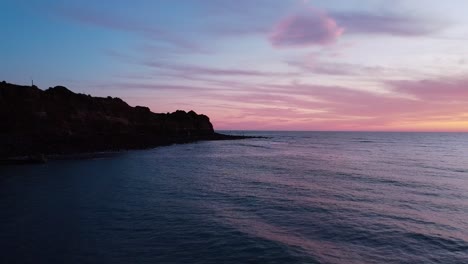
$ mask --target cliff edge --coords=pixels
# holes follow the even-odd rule
[[[201,140],[238,139],[243,137],[222,135],[214,132],[212,124],[207,116],[198,114],[193,111],[187,112],[179,110],[173,113],[161,114],[151,112],[149,108],[140,106],[132,107],[119,98],[108,97],[104,98],[75,93],[62,86],[57,86],[44,91],[34,86],[23,86],[1,82],[0,87],[0,159],[8,159],[12,157],[59,154],[70,154],[101,151],[111,151],[129,149],[147,148],[163,145]]]

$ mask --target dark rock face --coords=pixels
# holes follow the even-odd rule
[[[140,106],[132,107],[119,98],[101,98],[88,95],[74,93],[63,86],[57,86],[43,91],[34,86],[22,86],[1,82],[0,87],[0,158],[19,156],[45,154],[66,154],[86,152],[141,148],[206,139],[227,139],[226,137],[215,133],[208,117],[204,115],[199,115],[192,111],[188,112],[178,110],[174,113],[162,114],[152,113],[149,108]]]

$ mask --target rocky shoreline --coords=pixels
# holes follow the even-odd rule
[[[62,86],[57,86],[46,90],[42,90],[35,86],[23,86],[0,82],[0,164],[42,163],[57,157],[62,157],[107,151],[114,152],[135,149],[142,149],[181,143],[187,143],[203,140],[230,140],[252,138],[247,136],[233,136],[216,133],[208,117],[191,111],[187,112],[179,110],[175,112],[163,114],[150,112],[149,108],[140,106],[132,107],[119,98],[107,97],[93,97],[89,95],[75,93]]]

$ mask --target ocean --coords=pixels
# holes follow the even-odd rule
[[[88,159],[51,161],[45,164],[0,166],[0,263],[297,263],[468,263],[468,133],[375,133],[353,132],[242,132],[246,135],[261,135],[267,138],[226,141],[208,141],[112,154],[100,154]]]

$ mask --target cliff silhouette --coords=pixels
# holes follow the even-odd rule
[[[212,140],[239,139],[244,137],[223,135],[214,132],[212,124],[207,116],[198,114],[193,111],[180,111],[164,114],[151,112],[149,108],[141,106],[132,107],[119,98],[108,97],[104,98],[75,93],[62,86],[57,86],[43,91],[35,86],[23,86],[7,83],[3,80],[0,84],[0,159],[9,159],[13,157],[39,157],[43,160],[44,155],[55,155],[146,148],[177,143],[183,143],[201,140]]]

